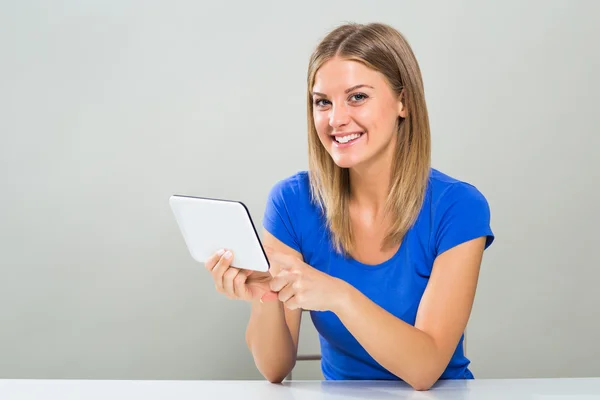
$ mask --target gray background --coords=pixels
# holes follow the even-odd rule
[[[189,255],[166,202],[172,193],[232,198],[246,202],[256,223],[260,223],[268,190],[278,180],[307,167],[305,88],[307,60],[314,46],[328,30],[345,21],[390,23],[406,35],[422,66],[432,127],[434,167],[476,185],[490,201],[496,242],[486,254],[468,333],[468,351],[476,377],[533,377],[600,376],[599,259],[597,248],[600,168],[599,154],[600,54],[599,2],[590,1],[414,2],[388,1],[289,2],[107,1],[5,1],[0,2],[0,378],[245,379],[261,378],[243,341],[249,306],[215,294],[209,275]],[[301,352],[319,350],[315,333],[305,315],[301,343]],[[298,365],[295,378],[321,378],[317,363]]]

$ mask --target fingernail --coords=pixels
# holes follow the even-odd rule
[[[217,253],[218,256],[222,256],[224,254],[225,250],[226,249],[220,249]]]
[[[230,258],[232,254],[231,251],[228,250],[226,253],[225,251],[224,258],[228,259]]]

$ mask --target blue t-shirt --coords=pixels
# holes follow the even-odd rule
[[[302,171],[276,183],[270,191],[263,220],[264,228],[285,244],[301,253],[306,263],[319,270],[348,282],[381,307],[398,318],[414,326],[419,304],[429,279],[436,256],[456,245],[481,236],[487,236],[486,249],[494,239],[490,226],[490,212],[488,204],[483,195],[473,186],[432,169],[423,205],[416,222],[406,234],[397,252],[389,260],[377,265],[367,265],[351,258],[347,258],[335,252],[325,222],[325,217],[317,205],[311,201],[308,171]],[[325,380],[396,380],[400,379],[375,361],[349,332],[333,312],[311,312],[311,318],[319,334],[322,356],[321,367]],[[473,375],[468,368],[470,361],[465,357],[463,349],[463,334],[448,365],[439,379],[472,379]]]

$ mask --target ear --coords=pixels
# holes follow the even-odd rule
[[[398,114],[401,118],[405,119],[407,115],[407,110],[402,101],[400,101],[398,105]]]
[[[404,90],[403,89],[399,97],[398,104],[398,115],[403,119],[407,117],[407,108],[404,103],[404,98],[405,98],[404,94]]]

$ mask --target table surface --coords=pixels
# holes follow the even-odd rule
[[[255,399],[266,400],[275,399],[279,400],[356,399],[436,399],[519,400],[523,399],[550,400],[583,400],[600,399],[600,378],[522,379],[486,379],[439,381],[428,391],[416,391],[403,382],[383,381],[291,381],[280,384],[271,384],[265,381],[175,381],[109,380],[0,380],[0,399],[59,399],[63,400],[80,399],[139,399],[150,400],[161,399],[184,400],[214,399],[223,400],[236,399],[251,400]]]

